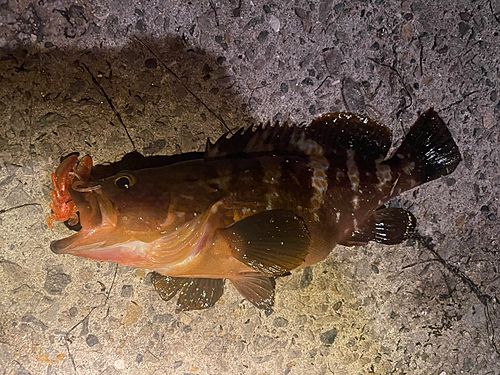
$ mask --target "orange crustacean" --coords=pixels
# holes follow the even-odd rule
[[[50,204],[51,210],[51,214],[46,220],[49,227],[53,229],[53,221],[63,222],[68,221],[69,226],[77,224],[79,220],[78,215],[78,210],[68,190],[72,188],[74,178],[80,181],[87,180],[90,175],[92,164],[91,158],[85,155],[78,163],[78,154],[72,154],[64,159],[58,167],[55,172],[52,173],[51,177],[53,189],[50,194],[52,201]]]

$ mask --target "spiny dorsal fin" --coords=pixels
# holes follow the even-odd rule
[[[304,126],[289,125],[288,123],[271,125],[269,122],[256,128],[239,129],[234,135],[227,137],[227,133],[221,137],[213,144],[208,140],[204,158],[236,157],[251,154],[270,154],[323,155],[327,157],[343,151],[347,148],[362,149],[366,158],[375,159],[386,156],[391,144],[391,133],[387,127],[365,117],[348,113],[334,113],[324,115],[314,120],[310,125]]]

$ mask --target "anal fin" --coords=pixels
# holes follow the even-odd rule
[[[406,210],[399,208],[383,208],[378,210],[362,224],[360,230],[352,233],[351,237],[339,243],[346,246],[363,245],[370,241],[373,241],[389,245],[398,244],[410,237],[414,233],[416,226],[416,219],[413,214]]]
[[[266,310],[272,307],[274,303],[275,291],[275,278],[255,273],[247,274],[236,279],[230,279],[238,291],[251,303],[258,308]]]
[[[211,307],[219,300],[223,293],[224,289],[224,279],[196,278],[189,278],[165,276],[153,271],[151,275],[151,280],[155,289],[163,300],[167,301],[174,297],[179,291],[179,295],[176,306],[176,312],[207,309]]]
[[[232,255],[238,260],[257,271],[267,275],[280,275],[286,273],[302,264],[309,250],[310,236],[305,223],[301,218],[290,211],[284,210],[272,210],[259,213],[241,220],[229,227],[222,230],[221,234],[226,238],[232,250]]]

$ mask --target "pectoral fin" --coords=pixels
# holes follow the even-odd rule
[[[414,233],[416,226],[416,219],[410,212],[400,208],[384,208],[378,210],[369,218],[363,223],[359,231],[354,232],[351,237],[339,243],[342,245],[348,246],[359,245],[364,245],[369,241],[373,241],[389,245],[398,244],[410,237]]]
[[[223,293],[224,287],[224,279],[194,278],[188,278],[165,276],[153,271],[151,278],[153,285],[161,298],[167,301],[175,296],[179,291],[179,295],[176,306],[176,312],[185,311],[206,309],[212,306],[219,300]]]
[[[289,271],[302,264],[308,252],[310,240],[310,236],[305,223],[301,218],[290,211],[282,210],[271,210],[262,212],[244,219],[221,231],[222,235],[226,238],[232,250],[232,255],[241,262],[262,273],[269,275],[280,275]]]
[[[238,291],[251,303],[258,308],[266,310],[273,306],[275,293],[275,278],[255,273],[256,274],[249,274],[237,279],[230,279]]]

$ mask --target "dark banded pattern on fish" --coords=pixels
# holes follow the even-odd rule
[[[347,113],[328,114],[317,119],[307,126],[268,124],[255,128],[241,129],[231,136],[223,136],[213,144],[209,142],[202,158],[152,168],[128,170],[106,178],[95,179],[84,167],[89,164],[67,159],[58,170],[70,172],[72,167],[89,178],[67,188],[78,210],[82,229],[76,235],[51,243],[52,251],[156,270],[152,280],[161,297],[167,300],[180,293],[177,310],[201,309],[212,306],[222,294],[225,279],[229,279],[246,298],[259,308],[269,308],[274,300],[274,278],[323,260],[337,244],[362,245],[372,241],[388,244],[400,243],[411,235],[417,225],[414,216],[401,209],[383,207],[387,201],[404,191],[452,172],[461,160],[460,154],[445,124],[431,108],[420,116],[395,154],[388,159],[387,154],[391,144],[391,134],[387,127],[367,118]]]

